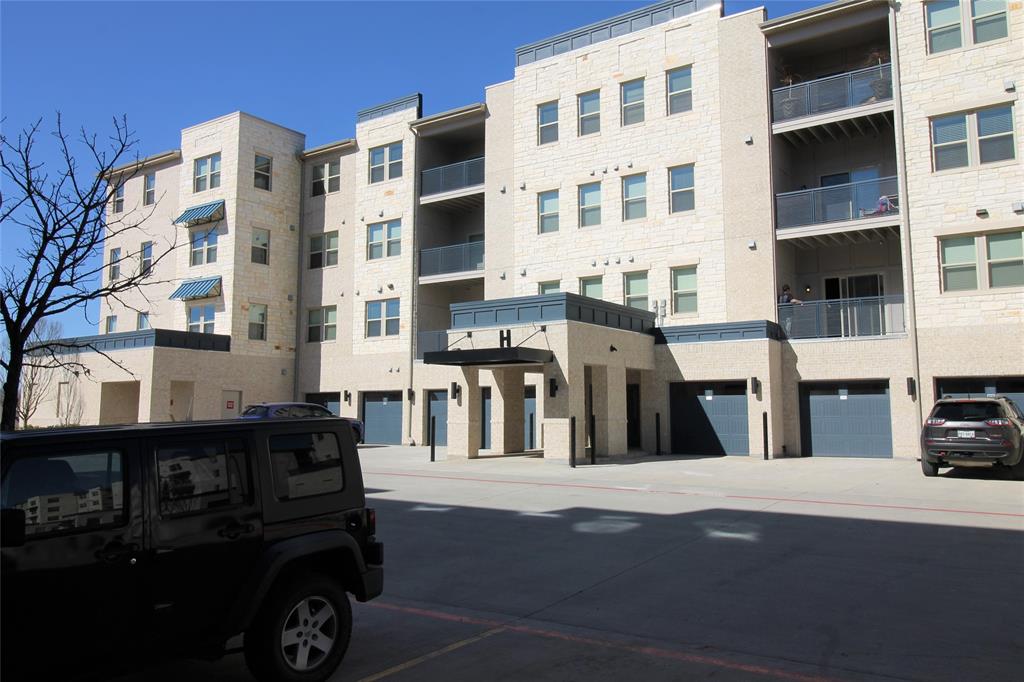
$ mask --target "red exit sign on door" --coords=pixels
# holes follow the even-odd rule
[[[229,401],[226,401],[226,409],[234,409],[235,405],[235,401],[231,400],[227,400]]]

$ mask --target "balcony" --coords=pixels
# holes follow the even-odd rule
[[[437,331],[421,331],[417,333],[415,359],[422,360],[424,352],[433,352],[446,350],[448,346],[448,330],[441,330]]]
[[[804,83],[789,85],[773,89],[772,94],[773,123],[777,123],[875,105],[893,101],[891,64],[882,64]]]
[[[776,194],[776,230],[783,230],[807,226],[857,221],[871,221],[885,223],[894,223],[899,211],[899,204],[897,176],[887,177],[792,192]]]
[[[812,339],[886,336],[906,333],[903,295],[869,297],[808,301],[798,304],[778,304],[779,325],[788,339]]]
[[[484,270],[484,241],[478,241],[449,246],[420,250],[420,277],[429,277],[469,273]]]
[[[484,157],[469,160],[424,170],[421,174],[421,185],[420,194],[421,200],[430,197],[431,201],[444,199],[449,197],[462,196],[482,191],[484,182]]]

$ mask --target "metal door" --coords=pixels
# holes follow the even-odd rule
[[[800,387],[802,455],[807,456],[858,457],[887,458],[893,457],[889,390],[888,382],[861,382],[857,383],[803,383]]]
[[[628,448],[638,448],[642,447],[640,388],[640,384],[627,384],[626,389],[627,445]]]
[[[746,382],[729,382],[707,383],[679,382],[670,384],[671,441],[673,453],[682,454],[717,455],[749,455],[749,433]]]
[[[536,448],[537,436],[536,409],[536,386],[525,386],[524,395],[524,450],[531,450]]]
[[[363,399],[364,442],[376,444],[401,444],[402,438],[402,392],[365,392]]]
[[[424,443],[429,444],[431,424],[436,417],[435,445],[439,446],[446,446],[447,440],[448,393],[444,390],[432,390],[427,392],[428,409],[427,434]]]
[[[1020,410],[1024,413],[1024,377],[973,377],[969,378],[936,378],[936,399],[946,396],[959,398],[964,397],[980,397],[997,394],[1006,396],[1014,402]]]
[[[491,445],[491,387],[483,387],[481,390],[481,449],[490,449]]]
[[[241,407],[242,395],[241,391],[222,390],[221,419],[230,419],[237,418],[241,412]]]

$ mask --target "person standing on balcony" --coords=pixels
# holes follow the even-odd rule
[[[792,326],[793,316],[792,304],[801,304],[804,302],[798,299],[793,296],[790,286],[784,283],[781,294],[778,296],[780,322],[787,336],[790,336]]]

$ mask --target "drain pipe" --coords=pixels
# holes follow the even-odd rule
[[[300,402],[300,383],[302,324],[301,315],[302,309],[304,272],[302,267],[303,263],[303,239],[305,223],[304,211],[305,207],[305,193],[306,167],[300,151],[297,156],[300,164],[299,215],[297,229],[298,246],[297,251],[297,275],[296,298],[293,306],[295,322],[293,377],[293,401]]]

